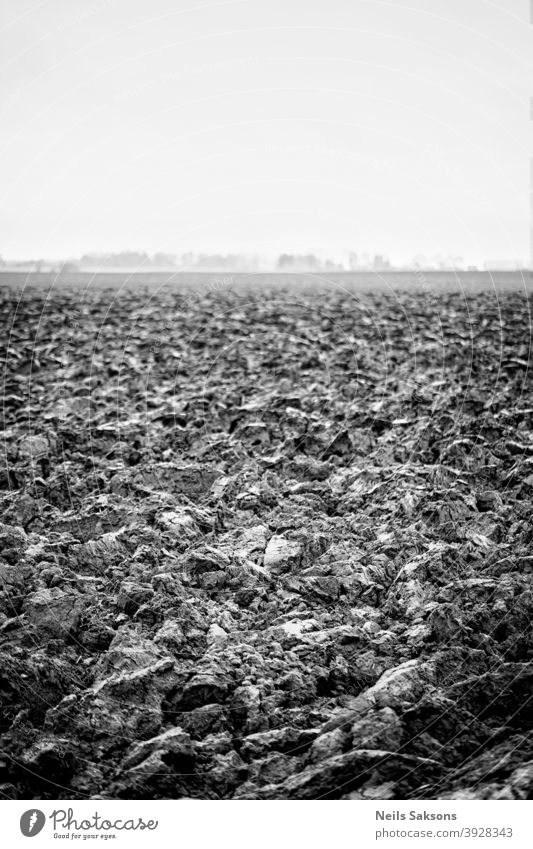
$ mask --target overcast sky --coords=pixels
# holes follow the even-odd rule
[[[2,0],[0,16],[0,113],[3,119],[0,146],[0,254],[7,258],[68,257],[91,251],[147,250],[269,253],[310,251],[334,255],[346,251],[386,253],[399,263],[416,255],[460,255],[477,264],[489,259],[529,260],[529,163],[531,147],[532,37],[527,0],[236,0],[208,3],[191,0]]]

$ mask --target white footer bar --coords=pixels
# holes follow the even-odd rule
[[[1,844],[6,847],[37,847],[82,845],[128,847],[186,847],[192,849],[323,849],[365,849],[369,847],[479,847],[508,847],[512,849],[531,849],[533,845],[533,801],[429,801],[389,802],[353,801],[343,804],[338,801],[311,802],[281,801],[123,801],[119,800],[35,801],[4,801],[0,804]]]

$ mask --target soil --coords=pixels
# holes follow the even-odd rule
[[[337,287],[321,293],[285,288],[240,292],[223,283],[198,292],[2,291],[2,308],[6,330],[0,481],[0,674],[1,726],[0,792],[6,798],[399,799],[533,799],[532,693],[533,439],[529,300],[519,293],[440,294],[399,292],[358,297]]]

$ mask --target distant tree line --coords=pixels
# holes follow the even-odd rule
[[[348,252],[341,262],[311,254],[284,253],[272,259],[256,255],[189,252],[181,254],[158,252],[152,254],[136,251],[124,251],[106,254],[94,252],[85,254],[79,258],[65,261],[51,261],[43,259],[9,262],[0,257],[0,268],[36,272],[70,273],[87,269],[126,269],[130,271],[144,271],[160,269],[173,270],[241,272],[269,271],[316,273],[338,271],[360,271],[369,270],[380,271],[408,269],[447,270],[476,270],[475,266],[467,265],[461,256],[438,256],[428,259],[419,253],[411,262],[402,266],[394,266],[384,254],[375,254]],[[485,264],[485,268],[506,269],[519,267],[518,263],[495,262]]]

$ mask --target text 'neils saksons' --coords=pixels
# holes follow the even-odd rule
[[[420,812],[412,810],[408,812],[398,811],[378,811],[376,813],[376,820],[383,820],[413,820],[457,820],[457,813],[426,812],[428,811]]]

